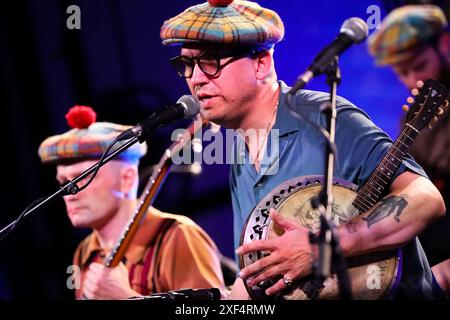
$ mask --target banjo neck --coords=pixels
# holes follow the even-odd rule
[[[142,222],[146,216],[148,209],[152,205],[172,166],[172,156],[178,154],[193,138],[199,131],[209,123],[205,120],[201,120],[201,124],[196,119],[183,133],[178,136],[176,141],[168,148],[165,151],[159,162],[155,167],[152,174],[149,179],[138,200],[138,204],[133,214],[127,224],[124,228],[117,242],[104,261],[104,265],[110,268],[117,266],[124,257],[127,249]]]
[[[410,124],[406,124],[401,133],[377,167],[365,184],[359,189],[356,197],[352,204],[356,208],[361,212],[365,212],[369,210],[380,200],[405,156],[418,135],[419,131]]]
[[[438,120],[438,116],[443,114],[444,110],[448,105],[448,101],[446,101],[447,91],[446,87],[435,80],[429,79],[424,84],[406,116],[406,120],[401,133],[365,184],[358,190],[358,194],[352,204],[354,208],[358,209],[360,213],[366,212],[372,208],[384,194],[394,175],[411,146],[423,128],[427,126],[431,128],[432,124]]]

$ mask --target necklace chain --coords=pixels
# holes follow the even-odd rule
[[[259,157],[262,149],[265,144],[268,134],[270,126],[275,117],[279,102],[277,101],[271,118],[267,125],[262,143],[260,144],[254,162],[255,166],[259,167],[260,161]]]

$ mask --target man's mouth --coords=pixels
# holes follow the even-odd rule
[[[202,107],[204,108],[208,107],[209,101],[215,97],[216,96],[205,94],[200,94],[199,96],[198,94],[198,99]]]
[[[200,101],[207,100],[213,97],[212,95],[206,94],[200,94],[199,93],[198,98]]]
[[[77,213],[83,208],[81,207],[74,207],[70,208],[67,210],[69,215],[72,215]]]

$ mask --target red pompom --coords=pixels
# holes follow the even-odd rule
[[[77,128],[81,129],[86,128],[96,121],[96,114],[94,110],[88,106],[76,105],[69,110],[69,111],[65,116],[67,120],[68,125],[72,128]]]
[[[232,3],[234,1],[232,0],[208,0],[210,6],[215,7],[225,7]]]

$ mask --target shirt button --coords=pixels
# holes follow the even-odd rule
[[[258,182],[256,185],[256,187],[262,187],[263,185],[263,183],[262,182]]]

